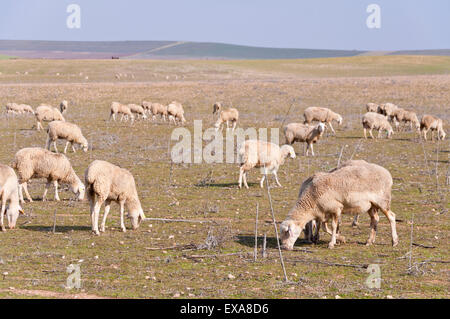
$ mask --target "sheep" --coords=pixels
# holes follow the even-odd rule
[[[85,183],[87,187],[87,194],[90,204],[90,209],[92,224],[92,232],[99,236],[98,222],[101,204],[105,203],[105,210],[100,230],[101,232],[105,232],[105,224],[110,208],[111,201],[117,202],[120,206],[120,225],[123,232],[127,231],[124,224],[124,209],[126,208],[131,219],[133,229],[137,229],[141,220],[145,220],[145,216],[139,200],[135,182],[133,176],[128,170],[124,169],[105,161],[94,160],[85,171]]]
[[[150,111],[152,115],[152,119],[153,121],[156,120],[156,116],[159,115],[162,117],[165,123],[168,116],[168,107],[159,103],[152,103],[150,107]]]
[[[146,116],[144,108],[141,105],[133,104],[128,104],[128,108],[129,107],[131,112],[135,114],[136,114],[136,119],[140,118],[138,117],[141,116],[142,118],[143,119],[147,119],[147,114]]]
[[[110,109],[110,116],[109,120],[111,120],[111,117],[115,122],[116,118],[116,114],[121,114],[121,118],[120,121],[122,121],[125,116],[125,121],[127,121],[129,116],[132,124],[134,121],[134,116],[128,106],[120,103],[118,102],[112,102]]]
[[[68,102],[65,100],[63,100],[60,104],[60,110],[61,114],[63,114],[67,111],[68,107]]]
[[[173,121],[176,126],[178,120],[180,124],[182,124],[186,122],[186,120],[184,116],[184,110],[182,104],[176,101],[173,101],[168,105],[167,110],[169,117],[169,122]]]
[[[367,212],[371,219],[371,231],[366,244],[371,245],[375,240],[377,225],[379,220],[378,211],[381,210],[389,220],[391,228],[393,246],[398,245],[398,238],[396,227],[395,214],[390,210],[391,198],[391,191],[393,183],[392,177],[388,170],[378,165],[363,161],[357,165],[345,165],[327,173],[321,172],[315,174],[304,181],[301,187],[298,198],[296,203],[280,226],[281,242],[284,249],[292,250],[296,240],[307,223],[315,219],[325,223],[331,219],[331,240],[329,244],[329,249],[334,247],[339,236],[337,232],[338,223],[342,213],[349,213],[356,214]]]
[[[367,103],[366,106],[367,112],[371,112],[380,113],[381,111],[379,105],[374,103]]]
[[[248,171],[255,167],[262,168],[262,172],[263,176],[260,182],[260,186],[262,189],[265,177],[268,173],[272,173],[275,177],[277,185],[281,187],[281,185],[278,180],[277,172],[281,164],[283,165],[287,156],[294,158],[296,157],[293,147],[289,145],[284,145],[280,148],[277,144],[259,140],[246,140],[241,146],[238,154],[238,158],[240,166],[239,183],[239,188],[242,189],[242,180],[244,180],[244,185],[248,190],[247,177]]]
[[[59,153],[55,142],[59,139],[66,139],[66,144],[64,150],[64,154],[66,154],[67,148],[70,142],[73,152],[75,153],[74,143],[79,144],[83,151],[87,152],[88,148],[88,144],[87,140],[83,135],[80,128],[75,124],[67,122],[59,121],[54,121],[49,123],[47,131],[47,139],[45,148],[50,150],[51,145],[52,141],[56,152]]]
[[[24,113],[30,113],[34,115],[35,113],[33,109],[30,105],[24,104],[20,104],[19,106],[21,109],[23,114]]]
[[[394,113],[398,106],[392,103],[383,103],[385,104],[381,104],[379,108],[380,108],[380,112],[378,113],[385,115],[389,120],[393,120]]]
[[[7,103],[6,106],[6,112],[9,114],[18,114],[29,113],[34,114],[34,111],[31,106],[24,104],[11,103]]]
[[[317,142],[322,136],[325,130],[325,124],[320,123],[316,126],[311,126],[299,123],[289,123],[284,129],[284,133],[286,140],[286,144],[292,145],[295,141],[302,142],[306,142],[307,144],[306,157],[308,154],[310,148],[313,156],[315,156],[313,148],[313,144]]]
[[[382,130],[386,130],[388,138],[391,138],[393,134],[393,130],[392,127],[385,116],[384,115],[372,112],[368,112],[362,117],[362,122],[364,130],[364,138],[367,139],[367,129],[369,129],[369,133],[372,139],[374,138],[372,132],[373,129],[378,130],[378,138],[380,138],[381,132]]]
[[[4,216],[6,211],[6,216],[8,221],[8,225],[10,229],[15,229],[17,219],[20,214],[25,214],[19,203],[19,186],[17,176],[13,169],[6,165],[0,164],[0,191],[1,205],[0,220],[1,230],[5,232],[4,221]],[[6,205],[9,200],[9,205],[7,209]]]
[[[229,127],[229,122],[231,122],[233,126],[232,127],[232,131],[234,131],[236,127],[238,119],[239,119],[239,114],[238,110],[234,108],[230,108],[222,111],[222,107],[221,103],[218,102],[213,105],[213,115],[218,113],[218,119],[214,125],[217,132],[221,127],[222,129],[222,124],[226,122],[227,128],[228,131]]]
[[[430,129],[431,131],[431,139],[433,142],[434,138],[434,131],[437,131],[437,136],[438,140],[444,140],[446,135],[446,134],[443,128],[443,123],[442,119],[435,117],[431,115],[423,115],[423,116],[420,123],[420,129],[426,142],[427,138],[427,133]]]
[[[48,189],[53,181],[55,189],[55,200],[60,201],[58,193],[58,183],[65,183],[69,185],[73,193],[78,194],[78,200],[84,200],[85,187],[74,171],[66,155],[53,153],[45,149],[36,147],[37,148],[24,148],[18,151],[15,156],[12,167],[17,170],[19,179],[19,191],[20,201],[24,203],[22,190],[25,190],[28,201],[33,202],[27,188],[27,182],[33,178],[46,178],[47,180],[42,200],[45,201]]]
[[[150,113],[151,109],[152,102],[145,101],[144,100],[141,104],[142,107],[147,114]]]
[[[58,109],[47,105],[40,105],[40,106],[36,108],[35,114],[37,122],[37,130],[43,129],[42,122],[43,121],[51,122],[56,120],[61,121],[65,121],[64,117],[63,116]]]
[[[409,123],[410,125],[411,131],[413,127],[413,124],[417,131],[420,131],[420,123],[415,112],[401,108],[397,107],[392,114],[397,130],[399,130],[399,124],[403,122],[405,123]]]
[[[313,121],[317,121],[328,124],[334,135],[335,133],[334,129],[331,123],[332,121],[336,121],[340,126],[342,123],[342,116],[337,113],[334,112],[327,108],[317,107],[308,107],[304,112],[304,124],[309,124]]]

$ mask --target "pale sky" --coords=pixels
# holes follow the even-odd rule
[[[450,0],[309,0],[167,0],[162,1],[140,0],[0,0],[0,39],[33,40],[60,40],[105,41],[128,40],[154,40],[216,42],[256,46],[322,49],[371,50],[450,49]],[[81,6],[81,29],[70,29],[66,27],[67,6],[73,3]],[[373,3],[381,7],[381,29],[370,29],[366,26],[367,6]]]

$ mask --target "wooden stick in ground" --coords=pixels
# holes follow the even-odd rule
[[[272,219],[275,231],[277,242],[280,260],[283,271],[285,282],[288,282],[288,280],[285,267],[283,258],[280,244],[278,231],[274,214],[273,208],[270,191],[270,188],[265,168],[265,164],[264,166],[264,174],[266,182],[267,190],[269,201],[271,211]]]
[[[257,243],[258,225],[258,221],[259,207],[259,203],[257,203],[256,210],[255,227],[255,238],[254,255],[254,260],[256,263],[257,257]]]
[[[264,233],[263,243],[262,250],[262,257],[265,258],[267,257],[266,247],[267,241],[266,233]]]
[[[54,217],[53,228],[52,230],[53,234],[55,234],[56,226],[56,212],[57,214],[56,208],[54,212]]]

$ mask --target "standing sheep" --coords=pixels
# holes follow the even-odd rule
[[[135,114],[136,114],[136,119],[139,119],[139,116],[141,116],[143,120],[147,118],[147,116],[143,107],[139,105],[135,104],[128,104],[128,108],[129,107],[131,112]]]
[[[442,119],[435,117],[431,115],[424,115],[421,120],[420,125],[420,129],[426,142],[427,138],[427,133],[430,129],[431,131],[431,139],[433,142],[434,138],[434,131],[437,131],[437,136],[438,140],[444,140],[446,135],[446,134],[443,128],[443,123]]]
[[[389,120],[393,120],[394,113],[398,106],[392,103],[383,103],[385,104],[381,104],[379,108],[380,108],[380,113],[386,116]]]
[[[281,185],[278,180],[277,173],[280,166],[284,164],[285,160],[289,155],[292,159],[296,157],[294,150],[291,145],[283,145],[281,148],[276,144],[264,141],[256,140],[247,140],[241,146],[238,153],[240,166],[239,184],[239,188],[242,188],[242,180],[244,180],[244,185],[248,190],[247,177],[248,171],[255,167],[258,168],[262,168],[263,177],[261,178],[260,185],[262,189],[265,177],[268,173],[272,173],[275,177],[277,185],[281,187]]]
[[[413,124],[417,131],[420,131],[420,123],[415,112],[401,108],[397,108],[393,113],[393,117],[397,130],[401,130],[399,126],[401,123],[410,124],[410,129],[413,130]]]
[[[76,174],[66,156],[62,154],[56,154],[41,148],[24,148],[16,152],[12,167],[16,169],[19,177],[19,191],[20,201],[24,204],[22,189],[24,190],[28,200],[31,202],[33,201],[27,189],[27,182],[33,178],[46,178],[47,182],[42,200],[46,201],[46,195],[51,184],[53,183],[55,188],[55,200],[60,201],[58,193],[58,183],[65,183],[69,185],[73,193],[78,194],[78,200],[84,199],[85,187]]]
[[[0,164],[0,193],[1,203],[0,222],[1,230],[5,232],[4,221],[4,216],[6,211],[6,216],[8,221],[8,225],[10,229],[15,229],[17,219],[20,214],[24,214],[23,210],[19,203],[19,187],[18,180],[16,174],[12,168],[6,165]],[[7,202],[9,202],[8,209],[6,206]]]
[[[160,115],[162,119],[163,119],[165,123],[168,116],[168,107],[159,103],[152,103],[150,109],[150,111],[152,115],[152,120],[155,121],[157,115]]]
[[[124,211],[126,207],[128,214],[131,219],[133,229],[137,229],[141,220],[146,219],[138,197],[135,181],[132,174],[128,170],[124,169],[105,161],[94,160],[85,171],[85,183],[87,187],[87,194],[90,204],[90,209],[92,225],[92,231],[97,235],[99,235],[98,223],[101,205],[105,202],[105,210],[100,230],[101,232],[105,232],[105,224],[110,208],[111,201],[117,202],[120,206],[120,225],[123,232],[127,230],[124,224]]]
[[[88,147],[88,143],[86,139],[83,135],[80,128],[75,124],[67,122],[59,121],[54,121],[48,124],[47,134],[46,149],[50,150],[51,144],[53,142],[56,153],[58,153],[56,142],[59,139],[64,139],[67,141],[64,150],[64,154],[66,154],[67,148],[70,142],[72,147],[74,154],[76,151],[74,147],[74,143],[79,144],[83,151],[87,153]]]
[[[51,122],[52,121],[65,121],[64,117],[63,116],[58,109],[50,106],[44,105],[40,105],[42,106],[37,107],[35,113],[36,118],[37,122],[37,130],[43,129],[42,122],[43,121]]]
[[[309,124],[313,121],[317,121],[328,124],[333,133],[335,134],[334,128],[333,127],[331,123],[332,121],[336,121],[340,126],[342,123],[342,116],[337,113],[334,112],[327,108],[319,107],[308,107],[304,112],[305,124]]]
[[[184,110],[182,104],[176,101],[172,101],[168,106],[167,110],[169,117],[169,122],[172,120],[176,126],[177,125],[177,121],[182,124],[186,122],[186,120],[184,116]]]
[[[283,221],[280,227],[282,247],[292,250],[296,240],[307,223],[315,219],[325,222],[331,220],[331,240],[328,248],[332,248],[336,245],[338,222],[342,213],[349,213],[356,214],[367,212],[371,219],[371,231],[366,245],[371,245],[375,240],[377,225],[379,220],[378,211],[381,210],[389,220],[391,228],[393,246],[398,245],[398,238],[396,227],[395,214],[390,210],[391,198],[391,191],[393,183],[391,174],[384,168],[375,164],[368,163],[364,165],[345,165],[327,173],[321,172],[315,174],[303,182],[296,205],[290,210],[287,218]]]
[[[21,109],[23,114],[24,113],[30,113],[34,115],[35,113],[33,109],[30,105],[24,104],[20,104],[19,106]]]
[[[308,154],[310,148],[313,156],[315,156],[313,148],[313,144],[317,142],[322,136],[325,130],[325,124],[320,123],[316,126],[310,126],[305,124],[297,123],[289,123],[284,129],[284,134],[286,138],[286,144],[292,145],[295,142],[306,142],[307,144],[306,157]]]
[[[229,127],[229,122],[233,123],[232,124],[232,131],[234,131],[236,127],[238,119],[239,119],[239,113],[237,109],[235,108],[230,108],[226,110],[221,110],[222,108],[221,103],[218,102],[213,105],[213,115],[218,113],[218,119],[214,126],[215,126],[217,132],[221,127],[222,129],[222,124],[226,122],[227,128],[228,131]]]
[[[367,103],[366,106],[367,112],[369,112],[380,113],[381,111],[379,105],[374,103]]]
[[[367,129],[369,129],[369,133],[372,139],[374,139],[372,132],[373,129],[378,130],[378,138],[380,138],[381,132],[382,130],[386,130],[388,138],[392,138],[393,131],[392,127],[385,116],[381,114],[370,112],[369,112],[363,115],[362,122],[364,130],[364,138],[367,139]]]
[[[111,120],[111,117],[115,122],[116,118],[116,114],[121,114],[121,118],[120,121],[122,121],[125,116],[125,121],[127,121],[129,116],[132,124],[134,121],[134,116],[128,106],[120,103],[118,102],[112,102],[110,109],[110,116],[109,120]]]

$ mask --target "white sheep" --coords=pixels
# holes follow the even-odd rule
[[[53,183],[55,188],[55,200],[58,201],[60,200],[58,193],[58,183],[64,183],[69,185],[73,193],[78,194],[78,200],[84,199],[85,187],[74,171],[66,155],[53,153],[45,149],[37,148],[23,148],[16,153],[12,166],[17,171],[19,179],[19,191],[20,201],[24,203],[22,190],[24,190],[28,200],[31,202],[33,201],[27,189],[27,182],[33,178],[46,178],[47,180],[42,200],[46,201],[46,195],[51,184]]]
[[[305,118],[304,122],[305,124],[309,124],[313,121],[317,121],[328,124],[333,133],[335,134],[334,128],[333,127],[331,123],[332,121],[336,121],[339,125],[341,125],[343,120],[341,115],[330,110],[331,109],[320,107],[308,107],[304,112],[304,118]]]
[[[111,117],[115,122],[116,118],[116,114],[121,114],[121,118],[120,121],[122,121],[125,117],[125,121],[127,121],[129,116],[130,119],[132,124],[134,121],[134,116],[128,106],[120,103],[118,102],[112,102],[110,109],[110,116],[109,120],[111,120]]]
[[[321,172],[315,174],[307,179],[303,183],[296,203],[280,226],[282,248],[292,250],[296,240],[308,222],[319,219],[323,224],[331,220],[331,240],[328,247],[333,249],[339,236],[337,231],[339,220],[343,213],[357,214],[367,212],[371,219],[371,231],[366,245],[371,245],[375,240],[377,225],[379,220],[378,211],[381,210],[389,220],[391,228],[393,246],[398,245],[398,238],[396,227],[395,214],[390,210],[391,198],[391,191],[393,183],[391,174],[384,168],[378,165],[365,162],[365,164],[351,165],[345,165],[327,173]]]
[[[64,117],[63,116],[58,109],[47,105],[40,105],[40,106],[36,108],[35,114],[37,122],[37,130],[43,129],[42,122],[43,121],[51,122],[52,121],[65,121]]]
[[[218,102],[213,105],[213,114],[218,114],[218,118],[214,126],[215,126],[216,130],[217,131],[222,128],[223,123],[226,123],[227,129],[228,131],[229,127],[229,122],[231,122],[233,131],[235,130],[239,117],[239,113],[237,109],[235,108],[230,108],[226,110],[222,110],[222,105]]]
[[[15,229],[17,219],[20,214],[24,214],[23,210],[19,203],[19,187],[18,180],[16,174],[12,168],[6,165],[0,164],[0,192],[1,204],[0,221],[1,230],[5,232],[4,221],[4,216],[6,211],[6,216],[8,221],[8,225],[10,229]],[[9,201],[8,207],[6,206]]]
[[[325,124],[321,123],[315,126],[311,126],[306,124],[296,123],[289,123],[284,129],[284,134],[286,138],[286,144],[292,145],[295,142],[306,142],[307,146],[306,155],[307,157],[310,148],[313,156],[315,156],[313,148],[313,144],[317,142],[322,136],[325,130]]]
[[[74,143],[79,144],[83,151],[87,152],[88,148],[88,144],[87,140],[83,135],[81,129],[75,124],[67,122],[59,121],[54,121],[48,124],[47,134],[46,149],[50,150],[51,145],[52,141],[57,154],[58,152],[56,141],[59,139],[66,139],[66,144],[64,150],[65,155],[70,142],[73,152],[76,152],[74,145]]]
[[[128,104],[128,106],[133,114],[136,114],[136,119],[139,119],[139,115],[140,117],[141,115],[142,119],[147,119],[147,114],[146,116],[144,108],[141,105],[133,104]]]
[[[120,225],[123,232],[127,230],[124,224],[124,211],[126,207],[128,214],[131,219],[133,229],[137,229],[141,220],[146,219],[137,193],[135,181],[132,174],[128,170],[124,169],[105,161],[94,160],[85,171],[85,183],[87,187],[87,194],[90,204],[90,209],[92,224],[92,231],[99,236],[98,222],[101,205],[105,202],[105,210],[100,230],[101,232],[105,232],[105,224],[110,208],[111,201],[117,202],[120,206]]]
[[[182,124],[186,122],[186,120],[184,116],[184,110],[182,104],[176,101],[173,101],[168,105],[167,110],[169,117],[169,122],[173,121],[176,126],[177,122]]]
[[[366,106],[367,112],[371,112],[380,113],[381,111],[379,105],[374,103],[367,103]]]
[[[240,166],[239,183],[239,188],[242,188],[242,179],[244,182],[244,186],[248,189],[247,178],[248,171],[255,167],[257,168],[261,168],[263,176],[260,182],[260,186],[263,187],[263,183],[266,175],[271,172],[274,175],[277,185],[281,187],[281,185],[278,180],[277,172],[281,164],[283,165],[287,156],[294,158],[296,157],[294,150],[291,145],[284,145],[280,148],[277,144],[259,140],[246,140],[241,146],[238,153],[238,158]]]
[[[29,113],[33,114],[35,113],[31,106],[24,104],[11,103],[7,103],[6,106],[6,112],[9,114],[20,114]]]
[[[381,104],[379,108],[380,108],[380,113],[386,116],[390,121],[394,120],[394,113],[398,106],[392,103],[383,103],[385,104]]]
[[[423,116],[420,123],[420,130],[422,131],[424,139],[427,140],[427,133],[430,129],[431,131],[431,139],[433,142],[434,136],[434,131],[437,131],[437,136],[438,140],[444,140],[446,135],[446,134],[443,128],[443,123],[442,119],[435,117],[431,115],[423,115]]]
[[[367,139],[367,129],[369,129],[369,133],[372,139],[374,138],[372,132],[373,129],[378,130],[378,138],[380,138],[381,132],[382,130],[386,130],[388,138],[391,138],[393,134],[393,130],[385,115],[384,117],[384,115],[372,112],[368,112],[362,117],[362,122],[364,130],[364,138]]]
[[[415,112],[398,107],[398,108],[393,111],[392,116],[394,120],[395,125],[398,131],[400,129],[399,124],[400,126],[400,123],[410,124],[410,129],[412,130],[414,124],[414,126],[419,133],[420,129],[420,123]]]
[[[150,111],[152,115],[152,120],[155,121],[157,115],[160,115],[162,119],[163,119],[165,123],[168,116],[168,107],[159,103],[152,103],[150,107]]]

